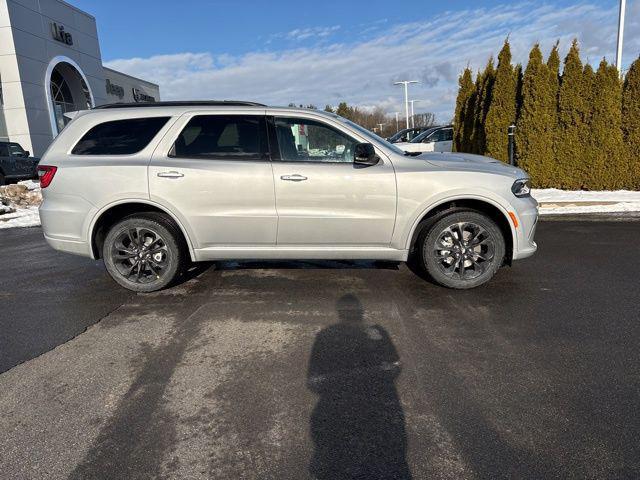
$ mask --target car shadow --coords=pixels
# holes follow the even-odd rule
[[[242,261],[222,261],[216,262],[216,270],[223,270],[269,269],[295,270],[308,269],[380,269],[397,270],[399,267],[399,262],[375,260],[244,260]]]
[[[330,479],[334,480],[359,478],[372,480],[379,479],[411,479],[411,474],[406,460],[407,440],[404,414],[395,385],[401,366],[398,354],[387,331],[379,325],[366,325],[363,307],[355,295],[344,295],[337,303],[339,322],[324,329],[317,334],[312,350],[309,365],[307,383],[309,389],[319,396],[310,420],[310,427],[314,448],[309,468],[311,475],[318,480]]]

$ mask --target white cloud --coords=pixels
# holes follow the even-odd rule
[[[338,24],[334,26],[326,27],[319,27],[299,29],[295,29],[287,33],[285,36],[287,39],[298,40],[304,40],[315,37],[322,38],[327,37],[335,32],[341,28]]]
[[[496,56],[505,37],[509,34],[515,61],[526,63],[529,50],[536,41],[540,42],[545,54],[559,38],[564,56],[574,36],[580,40],[584,57],[596,64],[602,56],[614,60],[617,12],[612,4],[606,8],[598,4],[581,2],[561,9],[536,2],[521,2],[488,9],[484,8],[446,13],[427,21],[381,26],[381,32],[366,39],[356,37],[347,43],[317,43],[311,46],[269,52],[257,51],[237,56],[204,52],[115,60],[106,63],[109,67],[159,83],[163,99],[249,99],[275,105],[285,105],[291,102],[322,106],[343,101],[369,108],[379,105],[391,112],[403,109],[401,88],[393,86],[393,81],[406,78],[421,80],[423,84],[412,87],[412,96],[424,101],[416,105],[418,111],[428,110],[436,113],[440,121],[449,121],[454,106],[458,74],[468,63],[474,70],[483,67],[490,55]],[[632,61],[640,51],[640,2],[634,2],[628,14],[625,48],[625,63]],[[284,35],[303,44],[306,39],[326,39],[340,28],[336,26],[293,30]]]

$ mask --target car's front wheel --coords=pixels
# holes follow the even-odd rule
[[[437,283],[443,286],[456,289],[469,289],[483,284],[493,277],[502,264],[505,256],[505,240],[501,230],[491,218],[479,212],[473,211],[458,211],[445,215],[420,233],[418,244],[418,256],[422,269]]]
[[[186,264],[186,250],[181,241],[181,234],[173,222],[165,216],[160,214],[140,214],[127,217],[114,225],[107,234],[103,246],[103,256],[106,269],[114,280],[122,286],[130,290],[138,292],[150,292],[159,290],[171,284],[183,270]]]

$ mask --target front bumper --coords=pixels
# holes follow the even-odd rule
[[[513,251],[513,260],[520,260],[531,256],[537,251],[537,245],[534,239],[538,220],[538,202],[531,197],[518,199],[514,204],[519,225],[516,229],[517,233]]]

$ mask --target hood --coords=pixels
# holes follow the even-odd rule
[[[526,172],[519,168],[504,163],[494,158],[479,155],[464,153],[452,153],[428,152],[423,153],[416,157],[427,161],[434,166],[449,169],[477,171],[507,175],[516,178],[527,178],[530,176]]]

